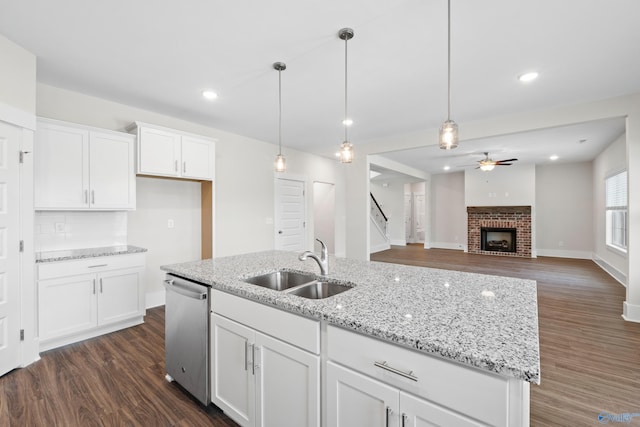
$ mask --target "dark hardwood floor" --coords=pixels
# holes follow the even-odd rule
[[[621,315],[626,289],[591,261],[560,258],[541,257],[534,259],[512,258],[464,253],[460,251],[432,249],[426,250],[420,245],[408,245],[373,254],[371,260],[420,266],[516,277],[536,280],[538,284],[539,320],[541,362],[541,385],[531,385],[531,426],[602,426],[597,417],[602,411],[611,414],[639,414],[627,425],[640,425],[640,324],[624,321]],[[610,425],[621,424],[611,421]]]
[[[15,370],[0,378],[0,427],[61,426],[70,427],[83,426],[200,426],[229,427],[238,426],[213,405],[205,408],[191,398],[174,383],[168,383],[165,379],[164,356],[164,306],[146,311],[145,324],[49,351],[41,354],[41,360],[25,368]]]
[[[590,261],[554,258],[523,259],[467,254],[460,251],[424,249],[419,245],[409,245],[374,254],[372,260],[532,279],[538,281],[539,316],[542,384],[531,386],[531,426],[597,426],[598,414],[604,411],[612,414],[640,413],[640,324],[625,322],[620,316],[626,289]],[[18,369],[0,378],[0,426],[205,426],[224,427],[237,425],[212,405],[204,408],[175,385],[164,380],[164,307],[147,310],[145,324],[43,353],[41,360],[23,369]],[[629,425],[640,425],[640,417],[634,417]]]

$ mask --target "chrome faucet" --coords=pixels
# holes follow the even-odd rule
[[[316,239],[321,245],[321,254],[319,258],[315,253],[310,251],[306,251],[299,255],[299,261],[305,261],[308,257],[313,259],[317,262],[319,266],[321,271],[321,275],[326,276],[328,273],[328,251],[326,246],[320,239]]]

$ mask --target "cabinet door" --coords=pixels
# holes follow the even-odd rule
[[[211,377],[211,401],[219,407],[231,418],[242,426],[253,426],[255,422],[255,381],[253,363],[253,338],[255,334],[253,330],[216,314],[212,314],[211,321]]]
[[[98,310],[98,324],[102,325],[116,322],[141,315],[144,305],[142,301],[140,274],[141,275],[143,269],[126,269],[102,273],[97,276]]]
[[[185,178],[213,180],[213,143],[210,141],[187,136],[182,136],[182,163],[181,176]]]
[[[256,425],[262,427],[315,427],[320,425],[320,362],[319,357],[284,342],[260,333],[256,332],[256,347],[255,358],[257,387],[256,406]]]
[[[400,407],[402,427],[425,427],[440,426],[463,427],[480,427],[485,425],[469,419],[459,414],[446,409],[431,402],[400,392]]]
[[[138,147],[138,173],[143,174],[169,176],[175,177],[179,176],[179,167],[181,162],[180,153],[180,135],[162,130],[145,127],[141,127],[139,132]]]
[[[135,182],[133,137],[128,135],[124,136],[113,135],[105,133],[90,132],[90,159],[89,163],[90,179],[90,207],[100,209],[135,209]]]
[[[39,305],[39,336],[41,341],[87,330],[97,325],[97,309],[96,296],[97,286],[95,274],[89,274],[39,281],[38,301]]]
[[[398,427],[399,417],[399,391],[396,389],[351,370],[327,361],[327,425],[338,427]]]
[[[39,122],[35,136],[34,159],[34,175],[35,209],[80,209],[88,207],[89,191],[89,132],[81,129],[48,123]]]

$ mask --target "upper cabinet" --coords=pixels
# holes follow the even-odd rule
[[[160,176],[209,181],[214,179],[214,159],[215,141],[207,138],[171,129],[139,122],[136,122],[127,127],[128,131],[137,133],[137,174],[144,175]]]
[[[54,120],[38,118],[34,152],[35,210],[135,210],[136,193],[135,188],[134,151],[135,137],[129,134],[95,128]]]

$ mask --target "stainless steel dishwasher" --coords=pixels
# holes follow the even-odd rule
[[[167,274],[164,283],[166,290],[165,315],[165,360],[167,380],[175,381],[204,405],[207,406],[210,402],[209,359],[209,334],[210,290],[208,286],[173,275]]]

